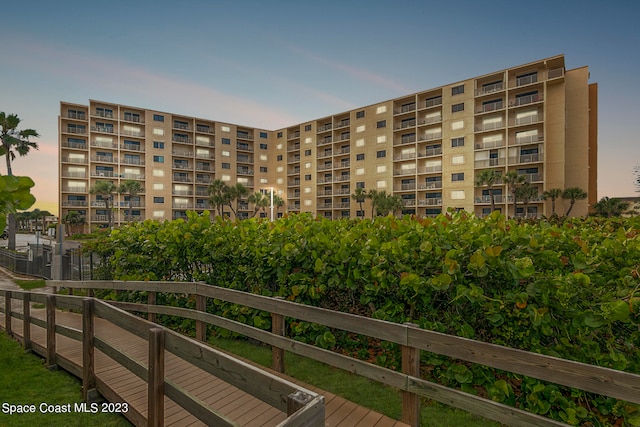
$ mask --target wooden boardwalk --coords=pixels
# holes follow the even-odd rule
[[[222,415],[242,426],[273,426],[284,420],[286,414],[170,353],[165,351],[165,378],[178,385]],[[147,413],[147,383],[98,350],[95,351],[95,367],[96,381],[107,391],[104,397],[111,402],[128,402],[130,411],[125,415],[134,425],[146,425]],[[400,427],[406,425],[332,394],[283,376],[285,378],[325,397],[325,426],[348,427]],[[148,359],[148,342],[100,318],[95,318],[95,335],[145,365]],[[56,333],[57,364],[78,377],[82,377],[82,342]],[[201,421],[165,396],[165,425],[190,426],[204,425]],[[31,336],[33,351],[45,356],[46,332],[42,327],[31,324]],[[56,311],[56,323],[82,330],[82,319],[80,315],[64,311]],[[13,336],[21,338],[23,327],[22,320],[12,318]],[[31,317],[45,320],[45,310],[31,308]],[[4,329],[4,316],[0,316],[0,323]]]

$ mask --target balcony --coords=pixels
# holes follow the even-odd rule
[[[528,95],[516,97],[516,98],[509,103],[511,107],[527,105],[543,101],[543,95],[540,93],[536,94]]]
[[[85,164],[87,164],[87,159],[83,157],[82,158],[70,157],[63,156],[61,159],[63,163]]]
[[[290,186],[300,186],[300,180],[298,179],[296,180],[291,180],[287,181],[287,185]]]
[[[124,121],[135,123],[144,123],[144,121],[140,114],[136,113],[129,113],[125,112],[122,119]]]
[[[543,174],[539,173],[529,174],[521,174],[519,173],[518,175],[524,176],[527,182],[531,183],[538,182],[542,182],[543,180]]]
[[[103,177],[107,177],[111,178],[113,177],[117,177],[119,176],[112,171],[92,171],[91,173],[91,177],[98,177],[102,178]]]
[[[338,122],[334,128],[335,129],[337,129],[347,127],[350,125],[350,119],[344,119],[339,122]]]
[[[533,115],[531,115],[519,118],[516,118],[510,121],[510,126],[518,126],[541,122],[542,120],[541,115],[537,114]]]
[[[301,159],[300,155],[295,155],[293,156],[288,158],[287,161],[288,164],[299,163]]]
[[[238,151],[241,151],[254,152],[254,149],[247,144],[243,143],[237,143],[237,145],[236,147]]]
[[[412,191],[416,189],[416,183],[414,182],[412,183],[408,183],[397,185],[394,186],[394,191]]]
[[[442,165],[437,165],[433,166],[427,166],[420,168],[418,168],[418,173],[433,173],[442,172]]]
[[[144,151],[144,146],[140,144],[124,143],[121,147],[122,149],[132,151],[136,151],[140,152]]]
[[[482,123],[476,126],[475,129],[476,132],[481,132],[493,130],[500,129],[504,128],[505,126],[504,122],[502,120],[497,122],[492,122]]]
[[[294,168],[291,168],[287,170],[287,174],[290,175],[296,175],[300,174],[300,168],[298,167]]]
[[[416,199],[402,199],[402,203],[404,207],[415,207],[416,205]]]
[[[184,150],[175,149],[173,150],[172,151],[172,155],[183,157],[193,157],[194,153],[192,151],[188,151]]]
[[[179,182],[188,183],[192,182],[191,178],[190,178],[187,176],[174,175],[173,177],[173,181],[175,182]]]
[[[193,194],[193,190],[178,190],[174,189],[172,192],[173,195],[180,196],[192,196]]]
[[[424,106],[425,104],[425,108],[429,108],[442,105],[442,97],[435,97],[426,100]]]
[[[401,169],[397,169],[393,171],[393,175],[395,176],[410,175],[415,175],[417,171],[417,170],[414,166],[414,168]]]
[[[105,148],[114,149],[118,148],[118,144],[112,141],[101,141],[95,140],[90,142],[92,147]]]
[[[318,205],[318,209],[332,209],[333,205],[332,203],[323,203],[325,204],[320,204]]]
[[[333,192],[334,195],[350,195],[351,193],[350,189],[346,189],[340,188],[341,189],[337,189],[334,191]]]
[[[203,183],[207,184],[212,182],[211,177],[209,176],[199,176],[201,177],[196,177],[195,183]]]
[[[476,90],[476,96],[480,96],[489,94],[501,91],[505,89],[503,82],[499,82],[491,84],[487,85],[484,85],[480,88]]]
[[[324,150],[326,151],[318,152],[318,158],[321,158],[330,157],[333,155],[333,151],[331,150]]]
[[[531,163],[540,162],[543,160],[543,154],[541,153],[532,153],[530,154],[524,154],[517,156],[509,157],[509,164],[527,163]]]
[[[85,172],[77,172],[63,171],[62,173],[62,177],[65,178],[87,178],[87,173]]]
[[[335,206],[336,209],[350,209],[350,202],[339,202],[341,203],[336,203]]]
[[[437,147],[439,148],[427,148],[419,154],[420,156],[421,157],[438,156],[442,154],[442,147]]]
[[[137,222],[145,220],[143,215],[124,215],[124,221],[133,222]]]
[[[414,111],[416,110],[416,103],[414,102],[412,103],[408,103],[399,107],[394,108],[394,114],[401,114]]]
[[[328,131],[332,129],[332,125],[331,123],[327,123],[327,124],[320,126],[317,129],[317,133]]]
[[[544,139],[544,135],[539,133],[534,135],[518,136],[515,137],[515,145],[519,145],[542,142]]]
[[[196,164],[196,171],[214,172],[214,170],[210,165],[206,164]]]
[[[440,139],[442,138],[442,132],[440,131],[441,132],[426,133],[420,137],[419,141],[426,141]]]
[[[66,132],[68,133],[77,134],[85,134],[88,132],[87,131],[86,127],[82,126],[69,126],[66,128]]]
[[[341,168],[346,168],[350,167],[350,161],[344,161],[342,162],[338,162],[334,163],[333,167],[336,169]]]
[[[191,169],[188,163],[182,163],[174,162],[173,164],[173,168],[176,169]]]
[[[138,158],[128,158],[127,157],[120,159],[120,161],[121,164],[135,165],[145,165],[145,160]]]
[[[62,202],[62,206],[65,207],[87,207],[89,203],[85,200],[68,200]]]
[[[127,130],[125,129],[120,131],[120,135],[127,136],[135,137],[140,138],[144,138],[145,135],[143,131],[139,130]]]
[[[254,139],[254,135],[249,133],[250,132],[238,131],[237,132],[237,138],[240,139],[249,140],[253,141]]]
[[[504,104],[502,100],[498,101],[489,103],[485,103],[480,106],[477,108],[476,113],[483,113],[495,111],[500,110],[504,108]]]
[[[475,198],[475,203],[478,204],[490,204],[491,202],[491,197],[488,195],[483,195]],[[494,203],[497,204],[506,203],[507,199],[504,195],[500,194],[494,194]]]
[[[479,150],[484,149],[489,149],[498,147],[502,147],[505,145],[503,139],[499,140],[483,142],[477,142],[475,145],[475,149]]]
[[[418,124],[421,125],[426,125],[430,124],[439,123],[442,121],[442,116],[440,115],[441,116],[425,117],[426,118],[420,120]]]
[[[91,126],[91,131],[93,132],[97,132],[113,134],[115,132],[113,127],[111,126]]]
[[[240,175],[254,175],[254,171],[252,169],[246,168],[237,168],[237,174]]]
[[[517,87],[532,84],[538,82],[538,77],[537,73],[520,77],[516,78],[515,82],[515,86]]]
[[[296,132],[288,133],[287,135],[287,139],[292,139],[301,137],[300,136],[300,131],[294,131]]]
[[[136,180],[144,180],[144,174],[136,173],[125,173],[120,175],[122,178]]]
[[[442,181],[440,180],[438,181],[433,181],[427,182],[420,184],[419,189],[420,190],[430,190],[441,189],[442,187]]]
[[[418,201],[418,205],[421,206],[441,206],[442,204],[442,198],[425,198],[427,199],[422,199]]]
[[[287,151],[290,152],[295,151],[299,151],[300,147],[300,146],[299,142],[298,144],[295,144],[288,146]]]
[[[335,140],[338,141],[342,141],[349,140],[350,138],[350,133],[349,132],[336,136]]]
[[[64,142],[61,144],[63,148],[78,149],[87,149],[87,145],[86,143],[68,142]]]
[[[503,166],[507,163],[505,158],[490,158],[492,159],[476,160],[474,163],[474,167],[477,168],[484,168],[498,166]]]
[[[175,129],[186,130],[190,130],[189,124],[184,122],[174,122],[173,124],[173,128]]]
[[[186,143],[190,144],[194,141],[188,136],[182,135],[175,135],[175,133],[172,137],[172,141],[175,142],[182,143]]]
[[[334,182],[342,182],[349,181],[351,177],[349,176],[351,175],[342,175],[334,177]]]
[[[196,152],[195,157],[197,158],[204,159],[208,159],[212,160],[215,159],[215,155],[213,153],[209,153],[199,152],[201,153]]]
[[[108,216],[106,215],[92,215],[91,217],[91,221],[94,222],[108,222]]]
[[[394,156],[394,160],[398,161],[400,160],[404,160],[415,159],[417,156],[418,155],[414,152],[410,153],[404,153],[398,154]]]
[[[214,129],[211,127],[207,125],[196,125],[196,132],[202,133],[213,134],[214,134]]]
[[[405,135],[395,139],[394,141],[394,145],[399,145],[411,143],[416,142],[416,136],[414,135]]]
[[[193,208],[193,204],[191,203],[185,203],[175,202],[172,204],[172,208],[177,209],[191,209]]]
[[[401,122],[396,124],[394,128],[396,130],[401,129],[405,129],[411,127],[415,127],[417,122],[416,119],[413,119],[409,120],[404,120]]]
[[[317,141],[317,145],[322,145],[332,143],[333,141],[332,137],[329,136],[322,139],[320,139]]]
[[[86,114],[85,112],[77,111],[68,111],[65,117],[70,119],[81,120],[86,120]]]

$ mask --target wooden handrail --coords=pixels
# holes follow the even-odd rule
[[[189,294],[194,296],[217,299],[261,310],[278,316],[294,318],[395,343],[410,349],[427,351],[516,373],[570,387],[605,395],[634,403],[640,403],[640,375],[558,358],[426,330],[390,322],[348,314],[197,282],[186,282],[66,281],[48,281],[49,285],[79,289],[104,289]],[[145,312],[151,314],[171,314],[225,328],[272,345],[275,351],[285,350],[329,364],[397,388],[403,391],[442,402],[506,424],[519,425],[525,420],[533,425],[565,425],[555,421],[505,405],[425,381],[405,369],[400,373],[325,350],[227,319],[197,310],[182,308],[119,302],[115,304],[127,310]],[[404,419],[414,422],[415,416],[403,415]],[[415,414],[415,404],[409,411]]]
[[[95,390],[102,393],[101,384],[94,372],[94,352],[96,348],[148,383],[148,425],[162,426],[164,417],[164,395],[169,397],[203,422],[215,421],[216,425],[237,426],[234,422],[211,409],[204,403],[164,377],[164,355],[166,350],[260,399],[289,415],[279,426],[285,427],[300,426],[324,426],[324,397],[274,375],[267,373],[198,342],[126,312],[106,302],[92,298],[13,291],[4,291],[4,307],[0,307],[0,312],[5,312],[5,329],[12,334],[11,319],[15,317],[25,321],[25,331],[31,323],[45,327],[47,332],[46,349],[38,345],[32,346],[46,356],[49,367],[57,367],[56,333],[82,342],[82,355],[83,365],[80,371],[65,360],[65,367],[83,379],[83,399],[92,400]],[[146,367],[94,335],[94,319],[96,315],[148,341],[149,345],[149,360]],[[56,324],[56,308],[64,308],[82,312],[83,331]],[[46,302],[46,321],[31,317],[29,304],[33,301]],[[295,412],[287,412],[289,399],[281,396],[305,395],[305,404],[296,407]],[[11,307],[12,299],[23,300],[23,312],[14,312]],[[191,314],[196,318],[201,311],[173,308],[178,315]],[[143,417],[139,414],[134,414],[139,422]],[[22,339],[26,349],[28,340]],[[161,310],[169,307],[155,306]]]

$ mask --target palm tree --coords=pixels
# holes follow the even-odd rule
[[[224,203],[222,204],[228,205],[236,218],[238,217],[237,213],[237,209],[234,209],[233,202],[236,202],[236,207],[239,200],[244,197],[248,195],[249,189],[240,183],[236,183],[236,185],[231,187],[225,186],[223,190],[223,195],[222,199]]]
[[[534,199],[538,197],[538,188],[532,185],[528,182],[524,182],[521,186],[517,188],[516,192],[518,199],[523,200],[524,218],[527,218],[527,210],[529,202]]]
[[[31,148],[38,150],[38,144],[28,140],[32,137],[39,137],[39,133],[32,129],[17,130],[21,121],[16,114],[6,114],[0,111],[0,155],[4,154],[7,168],[7,175],[13,176],[11,162],[16,158],[16,151],[20,157],[26,156]],[[16,243],[15,232],[15,218],[12,212],[8,216],[9,233],[8,244],[8,249],[15,250]]]
[[[360,187],[359,187],[354,190],[354,192],[351,196],[352,199],[356,201],[359,205],[359,209],[362,213],[363,209],[363,204],[365,200],[367,197],[367,193],[365,189]]]
[[[570,205],[565,215],[565,216],[569,216],[570,213],[574,205],[577,200],[582,200],[587,198],[587,193],[579,187],[569,187],[564,190],[562,194],[562,198],[570,201]]]
[[[77,229],[77,227],[86,224],[85,217],[80,214],[79,212],[75,211],[70,211],[62,218],[62,222],[66,225],[66,234],[69,235],[73,233],[74,229]]]
[[[373,190],[369,190],[366,194],[366,197],[370,199],[372,203],[371,212],[371,218],[374,218],[376,209],[376,205],[377,205],[380,199],[381,192],[377,191],[379,190],[371,189]],[[383,193],[386,195],[386,192]]]
[[[279,212],[279,209],[285,204],[285,200],[281,197],[277,195],[274,195],[273,200],[273,204],[275,208],[276,213],[276,217]]]
[[[629,209],[629,203],[619,199],[606,197],[604,197],[594,204],[593,208],[596,215],[611,217],[616,217],[620,216]]]
[[[208,200],[212,207],[217,211],[219,216],[222,216],[222,211],[225,204],[228,191],[228,187],[224,181],[217,179],[210,183],[208,188],[209,198]]]
[[[502,172],[498,170],[485,169],[476,175],[475,186],[478,187],[486,186],[490,198],[491,210],[492,212],[496,210],[495,207],[495,198],[493,190],[494,186],[499,182],[502,177]]]
[[[248,196],[247,202],[254,204],[254,211],[251,218],[255,217],[258,211],[261,210],[266,214],[266,209],[270,204],[270,199],[260,192],[256,192]]]
[[[133,207],[131,205],[131,199],[135,198],[138,194],[142,192],[143,188],[140,182],[135,180],[127,180],[122,182],[116,191],[120,194],[129,194],[129,207]],[[125,209],[125,219],[127,219],[129,210]]]
[[[518,188],[522,186],[527,181],[525,176],[517,173],[516,171],[510,171],[503,177],[504,183],[508,186],[513,202],[513,216],[515,217],[516,212],[517,208],[517,196]]]
[[[112,205],[113,195],[117,190],[116,186],[113,182],[104,180],[97,180],[94,184],[89,190],[90,194],[95,194],[100,196],[105,203],[105,207],[107,212],[108,223],[110,228],[113,228],[113,222]]]
[[[544,200],[551,200],[552,205],[552,215],[556,215],[555,203],[557,199],[561,197],[562,193],[562,189],[554,188],[543,192],[542,196]]]

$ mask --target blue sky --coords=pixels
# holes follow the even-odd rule
[[[589,65],[592,82],[599,83],[599,174],[598,197],[635,196],[633,167],[640,162],[640,143],[632,123],[639,120],[640,88],[637,75],[640,68],[640,4],[637,0],[599,1],[473,1],[441,2],[417,1],[331,1],[318,2],[290,1],[118,1],[104,2],[13,2],[3,6],[0,30],[0,63],[2,80],[0,111],[18,113],[24,126],[39,131],[40,150],[16,161],[13,172],[34,177],[39,208],[57,210],[57,118],[60,100],[86,104],[89,98],[264,128],[275,129],[563,53],[568,69]]]

